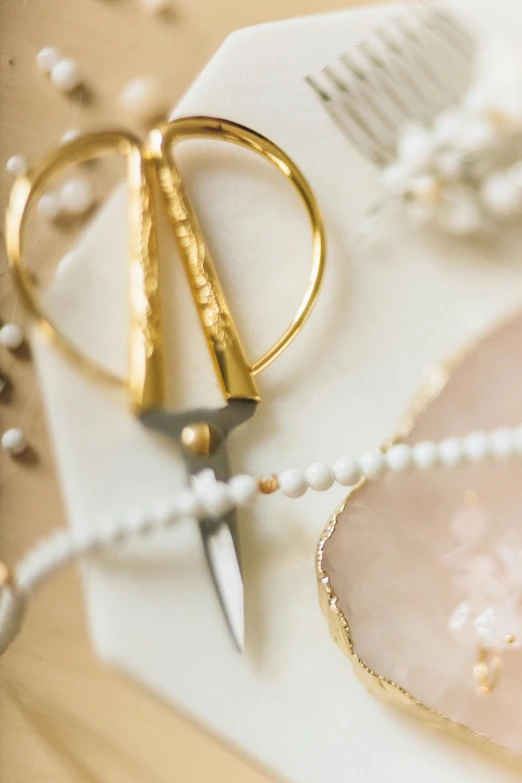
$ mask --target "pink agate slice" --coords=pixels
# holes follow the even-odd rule
[[[517,753],[522,755],[522,651],[517,645],[503,653],[503,668],[498,686],[490,696],[478,696],[472,672],[478,646],[450,630],[450,619],[463,598],[463,588],[447,563],[457,547],[456,534],[463,522],[472,535],[472,526],[462,518],[463,498],[470,489],[478,493],[490,543],[522,538],[522,458],[391,476],[367,483],[350,498],[324,548],[323,568],[338,599],[338,605],[350,626],[355,652],[369,668],[401,686],[418,701]],[[522,314],[485,339],[453,372],[445,388],[420,415],[406,443],[465,435],[474,430],[489,430],[522,424]]]

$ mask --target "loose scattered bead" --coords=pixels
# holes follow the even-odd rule
[[[74,216],[82,215],[93,206],[94,197],[92,185],[87,180],[80,178],[76,178],[65,182],[61,189],[59,198],[61,207],[66,214]]]
[[[81,135],[81,131],[76,128],[70,128],[65,131],[59,141],[63,144],[69,143],[77,138]]]
[[[490,454],[489,447],[489,441],[487,433],[479,431],[468,434],[464,439],[463,448],[466,459],[472,463],[480,463],[486,460]]]
[[[361,479],[362,475],[361,467],[357,461],[347,457],[343,457],[336,460],[333,466],[336,481],[343,486],[353,486]]]
[[[458,465],[464,460],[464,452],[463,443],[461,439],[454,437],[450,437],[439,443],[439,457],[442,464],[449,467],[453,467]]]
[[[28,445],[24,434],[22,430],[17,428],[12,428],[5,431],[2,436],[1,441],[2,448],[11,456],[17,456],[23,453]]]
[[[364,476],[369,479],[374,480],[383,476],[386,472],[387,468],[387,464],[385,456],[383,452],[377,449],[378,450],[369,451],[362,455],[359,462]]]
[[[59,90],[63,92],[70,92],[78,87],[81,81],[81,76],[79,68],[76,62],[71,59],[65,58],[58,61],[52,68],[50,72],[50,79],[52,84]]]
[[[140,120],[146,120],[161,110],[161,98],[159,88],[155,80],[143,77],[134,79],[125,84],[119,95],[119,103],[122,110]]]
[[[332,486],[335,480],[334,472],[328,464],[324,463],[314,463],[308,467],[306,474],[306,478],[312,490],[319,491],[326,491]]]
[[[23,333],[20,327],[14,323],[5,323],[0,329],[0,344],[10,350],[15,350],[19,348],[23,341]]]
[[[37,205],[37,210],[40,216],[50,221],[54,220],[59,214],[61,210],[61,205],[58,196],[53,191],[48,191],[41,196]]]
[[[56,47],[49,46],[41,49],[36,56],[36,63],[38,68],[45,73],[50,73],[55,66],[57,65],[61,58],[60,53]]]
[[[412,447],[412,456],[414,465],[421,471],[426,471],[431,469],[438,463],[439,457],[438,448],[436,443],[432,441],[422,441]]]
[[[14,176],[22,176],[26,173],[28,166],[27,161],[24,155],[20,154],[15,154],[8,159],[6,165],[6,169],[8,173]]]
[[[395,473],[403,473],[408,471],[412,467],[413,461],[412,448],[406,444],[396,444],[387,451],[385,455],[386,462],[391,471]]]
[[[305,475],[303,471],[296,469],[286,469],[279,476],[279,482],[281,490],[287,497],[294,498],[298,498],[305,494],[308,488],[308,483]]]
[[[232,498],[237,505],[241,506],[246,505],[251,502],[258,492],[258,482],[254,477],[244,474],[246,475],[237,475],[231,478],[229,482],[229,488]]]

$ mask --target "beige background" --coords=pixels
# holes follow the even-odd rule
[[[0,779],[6,783],[49,781],[56,783],[193,783],[201,781],[258,783],[269,779],[241,760],[126,680],[98,666],[88,647],[77,573],[69,572],[49,586],[35,603],[24,632],[0,663]],[[88,129],[128,121],[120,116],[115,96],[130,77],[153,74],[161,79],[162,89],[171,106],[230,31],[238,27],[280,18],[344,7],[347,0],[174,0],[171,13],[162,18],[150,17],[135,0],[3,0],[0,6],[0,164],[4,172],[6,158],[19,151],[34,159],[56,144],[65,129],[72,126]],[[26,547],[51,528],[64,524],[62,504],[30,358],[0,351],[0,369],[9,375],[13,389],[0,400],[0,431],[22,424],[33,448],[27,458],[15,461],[0,453],[0,559],[14,563]],[[35,67],[35,56],[41,47],[52,44],[79,61],[91,98],[81,103],[57,93]],[[8,273],[0,278],[0,320],[25,322],[22,306],[18,306]],[[5,208],[10,181],[5,175],[0,184],[1,209]],[[60,234],[50,234],[50,242],[61,243]],[[7,269],[2,245],[0,271]]]

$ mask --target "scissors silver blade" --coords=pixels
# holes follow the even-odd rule
[[[197,481],[227,481],[231,476],[227,445],[227,439],[232,430],[250,418],[256,410],[257,402],[250,400],[230,400],[222,409],[198,409],[180,412],[158,409],[146,412],[140,418],[145,425],[173,439],[180,444],[188,473]],[[237,514],[234,510],[225,515],[206,518],[199,522],[206,557],[219,601],[236,647],[241,653],[244,648],[244,591],[241,570]]]

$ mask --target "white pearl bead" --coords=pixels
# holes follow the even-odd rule
[[[196,518],[200,516],[203,510],[202,502],[198,494],[191,488],[181,489],[176,498],[175,509],[178,516],[182,518]]]
[[[6,169],[8,173],[14,176],[21,176],[25,174],[27,170],[28,166],[26,158],[21,154],[17,154],[10,157],[7,161],[6,165]]]
[[[522,203],[520,190],[507,173],[501,172],[497,172],[487,177],[483,182],[480,189],[480,194],[481,200],[485,208],[493,215],[499,218],[510,217],[517,214],[520,210]]]
[[[167,525],[173,521],[179,513],[178,507],[173,505],[173,503],[165,500],[158,500],[153,503],[151,514],[151,519],[156,526],[162,527]]]
[[[71,59],[66,58],[58,61],[52,68],[50,74],[51,83],[58,89],[63,92],[70,92],[78,87],[81,81],[81,77],[79,68],[76,62]]]
[[[84,214],[93,204],[94,197],[92,185],[86,179],[76,178],[65,182],[61,189],[59,198],[61,206],[64,212],[70,215],[76,216]]]
[[[152,13],[161,13],[165,11],[169,8],[170,4],[169,0],[141,0],[141,4],[144,9]]]
[[[458,465],[463,461],[465,456],[464,451],[463,442],[460,438],[450,437],[440,442],[438,448],[440,461],[444,465],[450,467],[454,467]]]
[[[399,160],[407,164],[413,169],[418,170],[425,167],[430,163],[433,151],[433,140],[430,134],[423,128],[416,126],[411,126],[404,130],[399,141],[398,150],[398,156]]]
[[[454,110],[448,110],[440,114],[435,121],[433,129],[433,138],[437,145],[446,145],[453,142],[459,133],[463,123],[463,118],[461,114]]]
[[[333,468],[336,481],[343,486],[353,486],[361,479],[362,475],[361,467],[358,462],[348,457],[341,457],[335,461]]]
[[[303,471],[296,469],[285,469],[279,476],[279,482],[281,490],[287,497],[294,498],[298,498],[305,494],[308,488],[308,483],[305,475]]]
[[[455,145],[462,150],[474,154],[480,153],[490,147],[495,138],[495,131],[492,125],[486,121],[478,119],[475,119],[463,122],[454,140]]]
[[[382,173],[381,178],[384,188],[390,195],[397,196],[403,196],[409,188],[410,180],[410,171],[408,167],[400,162],[397,162],[385,168]]]
[[[478,431],[469,434],[464,440],[464,452],[467,459],[473,463],[479,463],[484,461],[490,456],[489,443],[489,439],[487,433]]]
[[[41,49],[36,56],[36,63],[38,68],[42,71],[48,73],[57,65],[60,60],[61,56],[57,48],[50,46]]]
[[[387,464],[385,456],[379,449],[367,452],[360,457],[360,466],[364,475],[369,479],[375,479],[379,478],[385,474],[387,469]]]
[[[329,489],[333,484],[335,480],[334,472],[328,464],[324,463],[314,463],[307,468],[306,477],[311,489],[318,491],[324,491]]]
[[[150,78],[136,78],[124,85],[119,95],[119,102],[121,109],[139,119],[144,120],[159,112],[161,107],[161,100],[160,91],[156,81]]]
[[[445,181],[453,181],[458,179],[461,175],[463,166],[462,155],[455,151],[448,150],[440,153],[436,156],[435,165],[438,173]]]
[[[60,200],[54,192],[48,191],[42,195],[38,201],[37,210],[40,216],[50,221],[55,219],[59,214],[61,210]]]
[[[252,501],[258,492],[258,484],[255,477],[248,475],[243,475],[239,474],[231,478],[229,482],[229,490],[232,498],[237,505],[240,506],[246,505]]]
[[[5,323],[0,329],[0,344],[2,345],[10,350],[17,350],[21,345],[24,338],[21,328],[16,323]]]
[[[205,510],[211,517],[219,517],[224,515],[231,511],[234,506],[233,498],[226,483],[220,481],[216,481],[212,483],[202,483],[198,488],[198,494]]]
[[[515,448],[514,438],[512,430],[506,427],[495,429],[491,434],[489,438],[491,454],[495,457],[501,459],[507,459],[513,455]]]
[[[19,455],[27,448],[27,442],[24,434],[22,430],[17,428],[12,428],[5,431],[2,436],[1,441],[2,448],[9,454],[15,456]]]
[[[412,448],[406,444],[397,444],[389,448],[385,455],[386,462],[391,471],[395,473],[403,473],[408,471],[412,467],[413,459]]]
[[[81,131],[76,128],[70,128],[65,131],[61,137],[60,142],[63,144],[69,143],[77,138],[81,135]]]
[[[432,468],[438,463],[439,458],[438,447],[436,443],[432,441],[423,441],[416,444],[412,447],[412,456],[414,464],[419,470],[424,471],[430,470]]]

